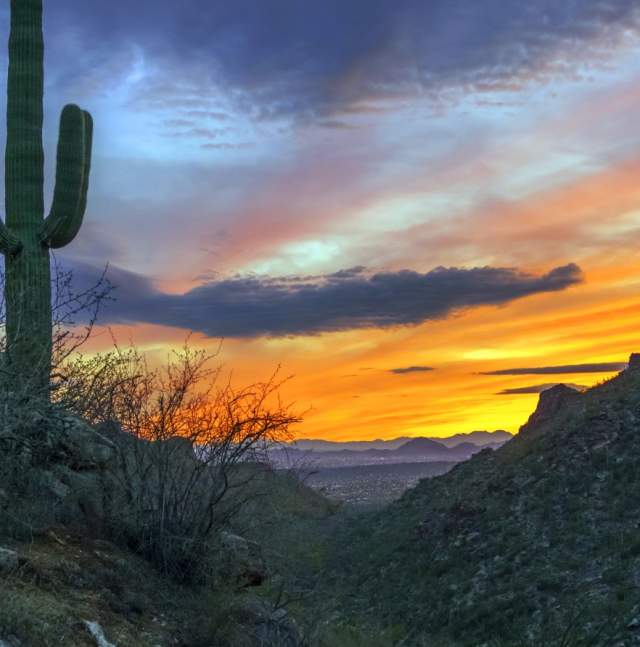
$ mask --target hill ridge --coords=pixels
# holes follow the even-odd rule
[[[518,435],[496,451],[481,451],[444,475],[425,480],[377,516],[372,528],[353,541],[345,580],[361,594],[355,607],[388,625],[398,621],[420,626],[429,638],[453,641],[445,644],[480,645],[499,637],[513,640],[503,644],[556,644],[548,637],[559,636],[573,622],[574,632],[586,635],[616,618],[626,627],[640,611],[640,405],[640,362],[632,358],[628,368],[616,377],[581,394],[562,386],[541,395],[536,409]],[[578,620],[569,616],[580,607]],[[632,642],[619,644],[640,644],[640,634]]]
[[[378,439],[370,440],[336,441],[321,439],[297,439],[287,445],[291,447],[306,450],[312,450],[316,452],[331,451],[342,449],[349,449],[353,451],[365,451],[369,449],[394,449],[410,441],[421,438],[431,440],[445,446],[453,447],[464,442],[472,442],[479,446],[499,442],[504,442],[512,438],[513,434],[504,430],[497,430],[491,431],[478,430],[470,432],[460,433],[445,437],[423,436],[401,436],[388,440]]]

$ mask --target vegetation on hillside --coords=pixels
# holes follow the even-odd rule
[[[425,480],[390,507],[339,538],[343,550],[337,563],[341,603],[356,616],[367,617],[383,626],[409,628],[415,640],[440,639],[456,645],[492,644],[493,639],[508,645],[637,644],[640,637],[640,372],[634,366],[614,379],[575,397],[563,394],[562,387],[542,395],[538,409],[514,440],[495,452],[484,451],[440,477]]]

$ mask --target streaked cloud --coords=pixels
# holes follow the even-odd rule
[[[429,372],[435,370],[433,367],[423,366],[410,366],[391,369],[389,372],[395,374],[400,375],[404,375],[408,374],[417,373]]]
[[[578,391],[585,391],[588,387],[579,384],[554,382],[555,383],[550,383],[514,388],[506,388],[495,394],[498,395],[513,395],[534,394],[538,394],[549,389],[562,384]]]
[[[597,373],[607,373],[624,370],[627,366],[627,362],[612,362],[610,363],[592,363],[569,365],[539,367],[525,368],[511,368],[479,373],[483,375],[535,375],[558,374]]]
[[[529,391],[545,380],[569,379],[590,385],[607,376],[601,371],[569,375],[483,377],[476,372],[531,365],[545,369],[605,362],[615,370],[636,344],[640,321],[638,251],[640,244],[640,130],[637,125],[640,37],[638,0],[532,0],[526,3],[497,0],[365,0],[313,2],[298,0],[140,0],[135,3],[58,0],[45,4],[46,71],[45,140],[48,203],[52,189],[60,106],[71,100],[92,111],[96,124],[89,206],[81,234],[59,257],[87,275],[111,262],[110,277],[120,286],[117,303],[102,318],[121,340],[132,339],[158,357],[181,343],[190,328],[193,342],[217,348],[217,337],[226,336],[223,359],[243,384],[262,379],[277,365],[297,377],[286,385],[284,396],[311,408],[302,433],[343,438],[451,433],[474,429],[517,428],[531,412],[531,397],[494,397],[495,391]],[[0,3],[0,41],[7,41],[9,3]],[[577,271],[546,272],[573,260],[585,272],[584,281]],[[0,86],[6,70],[6,47],[0,50]],[[95,348],[107,347],[111,336],[96,335]],[[411,370],[425,362],[438,370],[432,374]]]

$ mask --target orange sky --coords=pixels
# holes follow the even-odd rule
[[[504,376],[485,376],[478,373],[507,368],[625,361],[631,351],[640,350],[640,163],[639,159],[623,159],[603,169],[539,187],[522,197],[479,204],[432,225],[413,225],[397,241],[402,250],[402,265],[431,267],[453,257],[470,262],[525,266],[529,271],[542,272],[570,260],[579,264],[585,275],[584,283],[562,291],[525,297],[502,307],[485,306],[460,312],[449,318],[410,327],[380,330],[366,329],[291,338],[226,339],[220,359],[239,384],[264,379],[277,366],[294,378],[283,387],[283,396],[307,413],[299,435],[339,440],[397,437],[403,435],[441,436],[478,429],[506,429],[515,433],[534,408],[538,395],[496,395],[501,390],[561,381],[590,386],[612,373]],[[160,356],[185,338],[185,330],[139,324],[114,328],[121,341],[130,339]],[[399,374],[390,372],[392,368],[425,365],[434,371]],[[190,284],[168,277],[162,286],[178,293]],[[196,334],[193,343],[213,348],[218,342]],[[93,343],[101,347],[103,336]]]
[[[509,80],[491,58],[480,72],[473,67],[475,54],[463,58],[450,84],[434,89],[409,82],[401,86],[366,84],[366,74],[376,75],[387,56],[398,56],[384,65],[414,65],[410,49],[375,48],[356,55],[328,79],[307,77],[313,66],[288,77],[275,69],[275,95],[253,79],[264,92],[205,84],[198,66],[188,68],[189,34],[182,34],[185,54],[163,66],[153,58],[163,43],[148,49],[131,34],[132,47],[118,64],[100,66],[100,52],[92,50],[97,68],[72,90],[84,92],[83,104],[96,115],[95,156],[88,212],[81,234],[60,258],[80,267],[111,267],[129,272],[122,281],[141,282],[120,318],[106,316],[122,345],[130,339],[158,359],[190,334],[187,324],[159,325],[165,313],[135,303],[137,299],[175,296],[174,323],[191,290],[249,276],[263,283],[297,277],[319,282],[336,272],[362,266],[370,272],[428,272],[436,268],[514,268],[528,275],[542,275],[573,262],[581,268],[583,281],[558,290],[518,297],[501,306],[481,305],[451,312],[434,321],[425,316],[418,325],[380,328],[351,325],[338,332],[270,332],[259,329],[227,336],[219,359],[238,385],[268,378],[279,364],[283,375],[294,376],[282,387],[282,396],[306,413],[300,436],[341,440],[423,435],[440,436],[481,429],[516,431],[536,406],[537,394],[499,395],[500,391],[561,381],[588,386],[613,375],[605,372],[534,375],[481,375],[503,369],[623,362],[640,346],[640,130],[637,116],[640,103],[640,36],[636,30],[609,27],[591,43],[565,38],[574,23],[559,28],[557,40]],[[280,89],[292,92],[291,111],[328,91],[330,106],[300,115],[260,108],[260,101],[280,99]],[[190,313],[198,323],[191,343],[216,349],[219,339],[206,336],[207,320],[227,314],[213,308],[203,313]],[[57,97],[73,74],[53,75],[50,95]],[[459,53],[459,21],[447,22],[451,30],[451,48]],[[93,339],[91,349],[108,348],[108,334]],[[481,37],[494,23],[468,24]],[[47,135],[47,160],[52,165],[55,141]],[[490,37],[484,54],[511,33]],[[52,101],[47,103],[47,124],[58,114]],[[392,372],[420,365],[434,370]],[[113,83],[113,92],[98,89],[103,81]],[[534,35],[531,50],[546,41]],[[290,60],[273,56],[266,63]],[[503,9],[518,12],[516,2]]]

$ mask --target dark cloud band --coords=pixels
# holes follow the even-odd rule
[[[164,79],[155,79],[153,87],[141,88],[141,96],[166,106],[184,105],[214,88],[233,94],[247,111],[259,117],[347,115],[374,109],[376,100],[419,95],[438,100],[452,90],[487,92],[518,89],[530,81],[576,75],[576,67],[598,66],[624,35],[637,32],[640,19],[636,0],[531,0],[527,2],[505,2],[501,0],[396,0],[325,0],[317,3],[300,0],[182,0],[146,0],[93,3],[90,11],[81,0],[57,0],[47,14],[47,24],[52,33],[73,33],[83,53],[61,79],[97,75],[102,83],[113,67],[113,53],[139,46],[154,65],[167,71]],[[185,69],[192,69],[202,85],[185,97]]]
[[[425,274],[407,270],[394,272],[370,273],[360,267],[321,276],[273,278],[241,277],[207,282],[183,294],[168,294],[157,290],[147,278],[112,267],[107,275],[116,287],[116,301],[105,310],[102,320],[107,323],[150,323],[194,330],[212,337],[275,337],[316,334],[357,329],[416,325],[429,320],[443,319],[458,311],[477,306],[506,304],[512,300],[540,293],[561,291],[582,281],[582,273],[576,265],[570,264],[537,276],[510,268],[485,267],[468,269],[439,267]],[[76,274],[86,277],[97,273],[91,267],[76,266]]]

